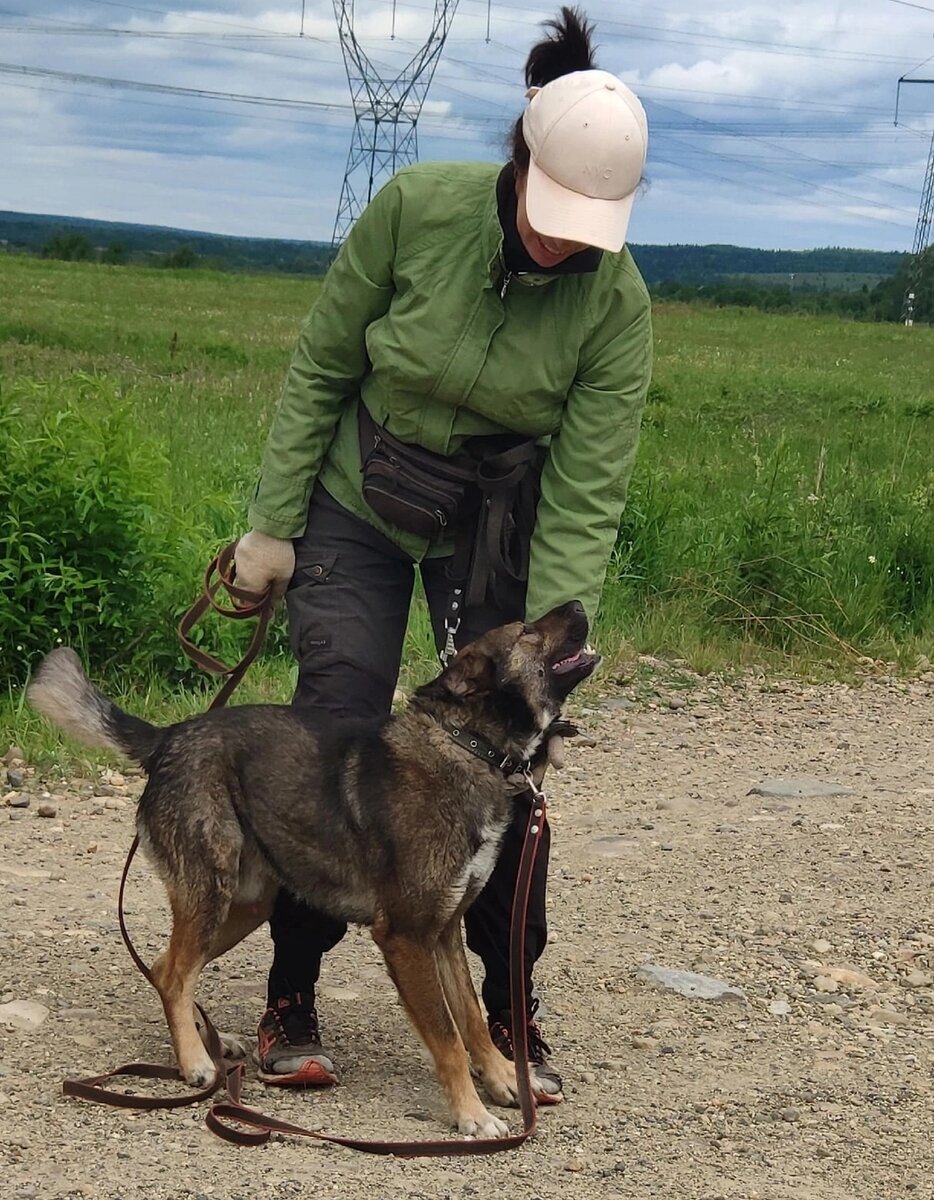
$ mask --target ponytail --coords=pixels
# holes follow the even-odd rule
[[[593,26],[580,9],[563,6],[559,17],[544,23],[546,29],[552,32],[530,49],[525,68],[526,87],[542,87],[553,80],[570,73],[595,68],[594,51],[592,40]],[[528,169],[530,154],[522,131],[522,119],[520,115],[512,129],[509,142],[511,160],[517,172],[523,173]]]

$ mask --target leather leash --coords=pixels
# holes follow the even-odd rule
[[[263,1113],[242,1103],[243,1063],[227,1063],[216,1027],[200,1004],[196,1004],[205,1028],[207,1049],[215,1067],[215,1079],[208,1086],[178,1097],[147,1097],[112,1091],[106,1085],[116,1078],[183,1080],[178,1068],[148,1063],[129,1063],[97,1076],[63,1080],[62,1095],[111,1106],[141,1110],[180,1108],[211,1098],[223,1087],[227,1097],[209,1106],[204,1123],[216,1135],[238,1146],[264,1145],[273,1133],[312,1138],[370,1154],[404,1157],[432,1157],[488,1154],[518,1147],[534,1133],[537,1126],[537,1109],[526,1055],[516,1062],[518,1097],[523,1126],[520,1132],[496,1138],[462,1140],[450,1138],[421,1141],[379,1141],[324,1134]],[[269,593],[260,596],[234,584],[234,543],[229,544],[210,563],[204,575],[203,593],[179,623],[179,636],[184,650],[202,669],[227,677],[208,709],[223,707],[261,648],[273,607]],[[545,796],[527,775],[534,798],[520,856],[510,923],[510,973],[512,1040],[514,1048],[527,1046],[528,1022],[524,972],[525,926],[534,864],[545,823]],[[194,625],[210,609],[232,619],[260,618],[244,657],[233,668],[193,644],[189,638]],[[118,919],[122,939],[138,971],[155,987],[151,970],[138,953],[125,923],[124,898],[130,868],[139,846],[138,834],[133,840],[122,871],[118,895]],[[216,600],[221,586],[243,607],[227,607]]]
[[[258,594],[238,586],[234,581],[234,555],[237,543],[233,542],[223,548],[207,567],[204,577],[202,594],[181,619],[178,629],[178,636],[183,650],[194,663],[206,671],[226,677],[225,682],[209,706],[209,710],[224,706],[259,652],[264,642],[269,622],[274,606],[268,593]],[[196,624],[211,608],[223,617],[235,620],[258,618],[255,630],[245,653],[239,662],[231,667],[193,643],[190,636]],[[217,594],[221,586],[236,603],[230,607],[217,602]]]

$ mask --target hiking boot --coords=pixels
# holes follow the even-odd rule
[[[253,1057],[259,1067],[258,1076],[265,1083],[278,1086],[326,1086],[336,1084],[340,1078],[330,1055],[321,1045],[318,1018],[314,1005],[300,993],[280,999],[264,1013],[257,1030],[258,1045]]]
[[[534,1020],[535,1007],[528,1019],[527,1052],[532,1087],[540,1104],[560,1103],[563,1099],[561,1077],[547,1059],[552,1050],[543,1039],[539,1025]],[[515,1062],[511,1012],[505,1010],[489,1020],[490,1033],[494,1044],[507,1059]]]

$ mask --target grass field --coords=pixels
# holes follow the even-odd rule
[[[897,661],[908,670],[934,642],[934,330],[735,310],[660,306],[656,312],[657,364],[631,498],[608,579],[596,640],[617,664],[641,652],[678,658],[703,671],[755,665],[782,671],[846,671],[861,655]],[[185,711],[202,703],[202,693],[187,684],[171,642],[174,619],[195,593],[203,564],[218,545],[240,532],[267,426],[300,322],[315,296],[315,280],[96,266],[0,255],[0,506],[0,663],[7,677],[0,706],[0,738],[38,736],[20,704],[25,662],[60,637],[86,647],[95,665],[151,708]],[[291,670],[280,631],[245,695],[286,696]],[[423,614],[416,609],[408,646],[407,679],[426,674],[432,664]],[[62,546],[99,550],[90,582],[75,592]]]

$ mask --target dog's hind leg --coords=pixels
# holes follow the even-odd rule
[[[461,920],[459,916],[448,924],[441,936],[436,953],[437,961],[445,997],[468,1052],[490,1098],[496,1103],[508,1106],[518,1105],[518,1094],[515,1066],[494,1045],[482,1014],[465,955],[461,930]]]
[[[194,1000],[196,983],[201,971],[211,957],[211,921],[205,919],[204,909],[179,890],[168,886],[173,918],[172,932],[168,948],[152,965],[153,980],[161,998],[180,1071],[188,1083],[195,1087],[205,1087],[216,1075],[215,1065],[203,1044],[194,1017]]]
[[[389,971],[412,1023],[431,1054],[455,1123],[461,1134],[486,1138],[504,1136],[508,1131],[507,1126],[487,1111],[476,1092],[470,1073],[466,1051],[447,1005],[434,949],[415,938],[395,933],[390,929],[387,921],[378,919],[373,925],[373,937],[383,954]]]

